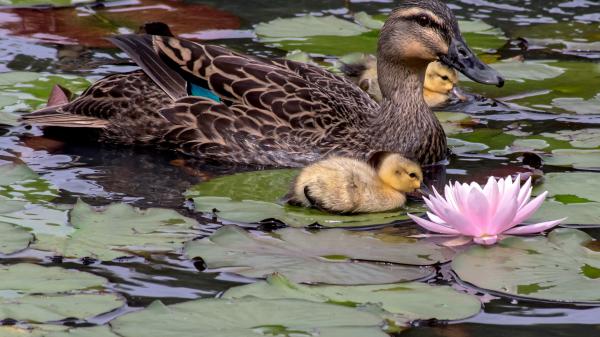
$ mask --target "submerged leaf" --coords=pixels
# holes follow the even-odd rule
[[[313,233],[299,229],[287,228],[274,232],[270,235],[251,234],[234,226],[227,226],[220,229],[209,238],[188,242],[184,252],[191,258],[202,258],[209,269],[219,269],[233,272],[248,277],[261,278],[276,272],[282,273],[294,282],[338,284],[379,284],[419,279],[429,276],[434,271],[430,268],[402,266],[396,264],[427,265],[447,261],[451,254],[449,250],[433,244],[412,239],[391,237],[389,241],[369,233],[355,233],[343,230],[324,230]],[[382,264],[377,262],[390,262],[395,264]]]
[[[531,238],[510,237],[502,241],[499,245],[491,247],[473,247],[457,256],[451,266],[461,279],[478,287],[515,296],[527,297],[546,300],[576,302],[600,302],[600,279],[596,278],[596,269],[600,268],[600,254],[585,247],[593,239],[583,232],[572,229],[556,229],[545,238],[540,236]]]

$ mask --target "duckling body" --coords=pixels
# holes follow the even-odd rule
[[[446,5],[438,0],[401,0],[398,8],[392,12],[381,30],[378,48],[378,80],[382,95],[381,104],[376,102],[349,80],[331,73],[317,66],[281,59],[268,59],[249,56],[218,46],[208,45],[168,36],[144,35],[123,35],[112,37],[111,41],[128,54],[142,69],[131,73],[112,75],[98,81],[72,102],[43,109],[23,117],[25,123],[66,128],[85,128],[97,130],[102,141],[117,143],[151,145],[171,148],[205,160],[253,165],[298,167],[332,156],[345,156],[364,160],[377,151],[397,152],[424,164],[431,164],[445,159],[447,152],[446,138],[442,126],[423,99],[423,83],[428,63],[439,58],[480,82],[495,84],[503,82],[498,74],[479,60],[465,45],[454,16]]]
[[[457,72],[455,70],[444,65],[440,61],[430,62],[427,68],[425,78],[423,91],[424,99],[428,106],[432,108],[443,106],[451,99],[451,94],[456,87],[459,80]],[[351,79],[375,101],[379,102],[383,99],[380,87],[379,86],[377,72],[377,58],[373,55],[363,55],[355,63],[342,65],[342,71]]]
[[[332,157],[313,164],[303,169],[299,174],[294,182],[288,195],[288,202],[291,204],[317,208],[328,212],[345,214],[381,212],[400,208],[406,203],[406,193],[411,192],[419,188],[422,181],[422,172],[419,165],[397,154],[385,154],[381,158],[379,163],[369,163],[355,159],[342,157]]]

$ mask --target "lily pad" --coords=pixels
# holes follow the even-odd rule
[[[366,336],[381,337],[388,337],[379,327],[381,320],[378,316],[351,308],[329,304],[290,299],[275,300],[253,299],[226,300],[221,299],[201,299],[174,305],[166,306],[156,301],[144,310],[122,316],[111,322],[112,330],[122,337],[170,337],[191,335],[218,337],[245,337],[270,335],[279,336],[312,336],[316,334],[321,337],[362,337]]]
[[[572,167],[576,169],[587,169],[600,170],[600,150],[588,150],[566,149],[558,149],[552,151],[551,156],[544,158],[544,162],[546,165],[557,166]]]
[[[555,113],[590,114],[598,113],[596,102],[600,93],[600,88],[589,83],[595,83],[600,77],[600,68],[595,62],[577,61],[525,61],[509,60],[492,64],[491,66],[497,68],[508,80],[505,86],[501,89],[475,83],[463,77],[461,85],[469,91],[477,92],[487,97],[494,98],[500,98],[511,97],[511,102],[526,107]]]
[[[55,267],[44,267],[36,265],[23,263],[9,266],[0,266],[0,315],[0,319],[12,319],[33,322],[43,322],[59,320],[72,317],[83,319],[95,316],[121,307],[124,303],[121,297],[116,294],[108,293],[101,291],[107,282],[104,278],[87,273]]]
[[[530,238],[512,237],[502,240],[499,245],[491,247],[473,247],[457,256],[452,263],[452,267],[461,279],[478,287],[509,295],[556,301],[577,302],[600,302],[600,252],[585,247],[594,240],[586,233],[573,229],[556,229],[546,237],[539,236]]]
[[[355,22],[332,16],[318,16],[308,15],[299,17],[279,19],[256,25],[255,30],[261,42],[290,51],[298,49],[309,53],[325,55],[341,56],[355,52],[369,53],[374,54],[376,50],[379,30],[385,20],[385,16],[371,16],[363,12],[355,14]],[[506,40],[501,30],[492,27],[480,21],[467,22],[460,20],[459,25],[464,28],[464,35],[470,46],[476,50],[483,50],[496,49],[504,45]]]
[[[567,217],[563,224],[586,225],[595,225],[600,224],[600,188],[599,173],[579,172],[572,172],[570,173],[549,173],[545,175],[544,183],[535,189],[533,193],[538,194],[544,191],[548,191],[549,198],[544,203],[535,215],[531,221],[535,222],[552,220]]]
[[[317,302],[339,304],[347,306],[362,307],[371,304],[378,308],[383,318],[392,320],[395,324],[404,325],[416,319],[429,319],[454,320],[467,318],[476,314],[480,311],[481,304],[477,297],[460,293],[447,286],[432,286],[417,282],[380,285],[354,286],[309,286],[292,283],[281,274],[270,275],[265,281],[260,281],[252,284],[231,288],[223,294],[223,298],[234,298],[255,297],[265,299],[299,299]]]
[[[90,257],[102,260],[110,260],[142,251],[159,252],[172,252],[182,247],[184,241],[192,239],[198,233],[192,228],[197,224],[195,220],[184,217],[172,210],[153,208],[145,210],[140,210],[126,204],[113,204],[99,211],[79,200],[70,213],[70,221],[75,231],[67,236],[40,235],[34,246],[36,249],[52,251],[65,257]]]
[[[10,254],[27,248],[34,239],[33,235],[31,233],[24,229],[5,222],[0,222],[0,254]]]
[[[58,84],[66,88],[75,93],[79,93],[88,87],[91,82],[84,78],[71,75],[54,75],[42,73],[26,72],[16,72],[0,73],[0,104],[0,111],[9,112],[30,111],[40,107],[47,102],[48,95],[55,84]]]
[[[551,138],[563,141],[568,141],[571,146],[577,148],[594,149],[600,147],[600,129],[588,128],[587,129],[573,130],[560,130],[554,133],[541,133],[542,136]]]
[[[21,324],[17,325],[8,325],[0,326],[0,335],[4,337],[120,337],[111,332],[108,326],[82,327],[78,328],[61,325],[38,324],[24,325]]]
[[[168,23],[170,28],[174,34],[187,36],[196,34],[202,31],[213,30],[235,29],[240,27],[240,19],[230,13],[205,5],[176,1],[166,3],[159,0],[139,0],[130,2],[114,1],[104,1],[102,7],[95,7],[93,11],[79,8],[65,8],[50,10],[43,10],[27,8],[7,9],[3,10],[12,18],[0,23],[0,27],[9,35],[25,37],[36,42],[93,47],[115,47],[105,37],[119,33],[136,32],[140,26],[146,23],[159,21]],[[1,0],[6,1],[52,2],[57,0]],[[63,6],[69,6],[70,0],[58,0],[64,3]],[[76,1],[81,2],[89,2],[86,0]],[[82,66],[80,61],[77,66]]]
[[[413,239],[388,236],[380,237],[370,233],[358,233],[342,230],[323,230],[315,233],[293,228],[286,228],[267,235],[251,234],[235,226],[225,226],[217,231],[209,238],[188,242],[185,247],[185,253],[192,258],[202,258],[208,268],[231,272],[253,278],[262,278],[276,272],[284,274],[292,281],[302,283],[320,283],[350,285],[363,284],[381,284],[419,279],[430,276],[434,269],[427,267],[414,267],[405,265],[420,265],[425,266],[448,260],[451,255],[450,251],[434,244]]]
[[[0,166],[0,196],[15,200],[25,200],[34,203],[38,203],[53,200],[58,195],[58,191],[47,181],[39,176],[24,164],[5,164]]]
[[[197,211],[212,213],[215,209],[218,217],[231,221],[250,223],[272,218],[282,221],[289,226],[298,227],[304,227],[316,223],[329,227],[353,227],[375,225],[381,225],[408,219],[406,212],[417,213],[423,210],[420,206],[409,204],[405,210],[369,214],[349,215],[335,215],[313,209],[284,205],[279,201],[287,192],[298,170],[267,170],[265,171],[247,172],[216,178],[193,187],[185,193],[186,197],[193,198]]]

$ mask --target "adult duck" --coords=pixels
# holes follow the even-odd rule
[[[379,151],[397,152],[424,165],[445,159],[447,152],[446,138],[441,125],[423,99],[423,85],[426,68],[431,61],[439,60],[478,82],[502,86],[503,80],[498,73],[480,61],[464,42],[455,17],[447,6],[439,0],[403,0],[397,9],[391,12],[381,31],[378,46],[378,71],[383,100],[379,105],[353,83],[316,66],[280,59],[271,60],[248,56],[217,46],[201,44],[173,37],[146,35],[123,35],[110,38],[112,42],[127,53],[143,70],[112,75],[95,83],[74,101],[35,112],[24,117],[26,123],[44,126],[90,128],[98,130],[102,141],[130,144],[159,144],[175,148],[190,155],[209,160],[269,166],[302,166],[333,155],[365,159]]]

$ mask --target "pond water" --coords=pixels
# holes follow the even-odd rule
[[[246,169],[199,162],[173,152],[114,146],[81,140],[86,137],[44,137],[41,130],[15,125],[17,114],[30,111],[45,102],[53,84],[59,83],[76,93],[86,88],[90,83],[106,75],[135,69],[125,56],[100,37],[115,33],[134,32],[143,22],[162,21],[170,25],[176,35],[192,39],[202,39],[256,56],[283,57],[296,48],[312,54],[315,62],[327,67],[335,65],[337,58],[351,52],[374,52],[375,30],[356,35],[320,38],[312,36],[298,40],[291,36],[276,41],[254,31],[255,26],[279,18],[290,18],[301,15],[334,16],[351,20],[363,11],[379,19],[393,8],[393,0],[357,1],[220,0],[179,2],[150,0],[127,0],[70,7],[70,1],[57,0],[55,9],[27,7],[47,1],[0,0],[0,6],[0,55],[0,123],[14,126],[0,126],[0,164],[16,163],[35,172],[16,172],[1,167],[0,195],[24,204],[20,214],[0,211],[0,221],[32,228],[32,223],[42,223],[32,231],[40,241],[61,231],[74,236],[66,213],[79,199],[91,205],[128,204],[143,208],[164,208],[177,211],[186,221],[169,212],[166,222],[197,221],[193,233],[183,229],[158,233],[199,239],[234,221],[195,212],[193,202],[183,192],[204,181]],[[504,176],[515,173],[536,171],[527,166],[541,157],[545,163],[541,168],[553,198],[543,206],[543,217],[570,217],[567,226],[577,227],[592,237],[600,240],[600,189],[600,163],[600,5],[597,1],[575,0],[453,0],[447,2],[459,18],[468,41],[483,60],[494,64],[508,79],[504,88],[486,87],[461,78],[460,88],[483,97],[445,108],[441,114],[454,153],[446,170],[446,179],[484,181],[489,175]],[[83,258],[86,246],[102,250],[103,241],[59,242],[54,238],[39,246],[1,257],[3,265],[13,265],[24,262],[84,271],[107,278],[106,290],[123,295],[127,304],[113,311],[84,320],[66,319],[71,325],[103,324],[130,311],[149,306],[155,299],[169,305],[199,298],[210,298],[252,279],[230,272],[200,271],[203,262],[181,256],[181,247],[157,240],[145,242],[169,247],[138,254],[134,257],[120,258],[128,249],[96,259]],[[486,301],[478,315],[450,322],[431,320],[416,321],[399,335],[414,336],[551,336],[600,335],[600,296],[572,304],[483,290],[459,280],[449,264],[438,265],[433,276],[423,278],[428,284],[451,285],[460,292],[473,294]],[[70,212],[70,223],[96,222],[112,226],[119,221],[136,223],[136,216],[124,215],[127,211],[96,220],[84,204],[82,214]],[[394,227],[378,230],[393,235],[417,231],[415,226],[402,220]],[[5,303],[0,303],[6,324],[13,322]],[[269,186],[245,193],[266,193],[273,188]],[[270,221],[260,229],[281,225],[278,221]],[[100,236],[109,234],[90,231],[79,235]],[[600,275],[586,274],[592,282]],[[70,252],[59,255],[48,251]],[[257,226],[240,222],[245,227]]]

